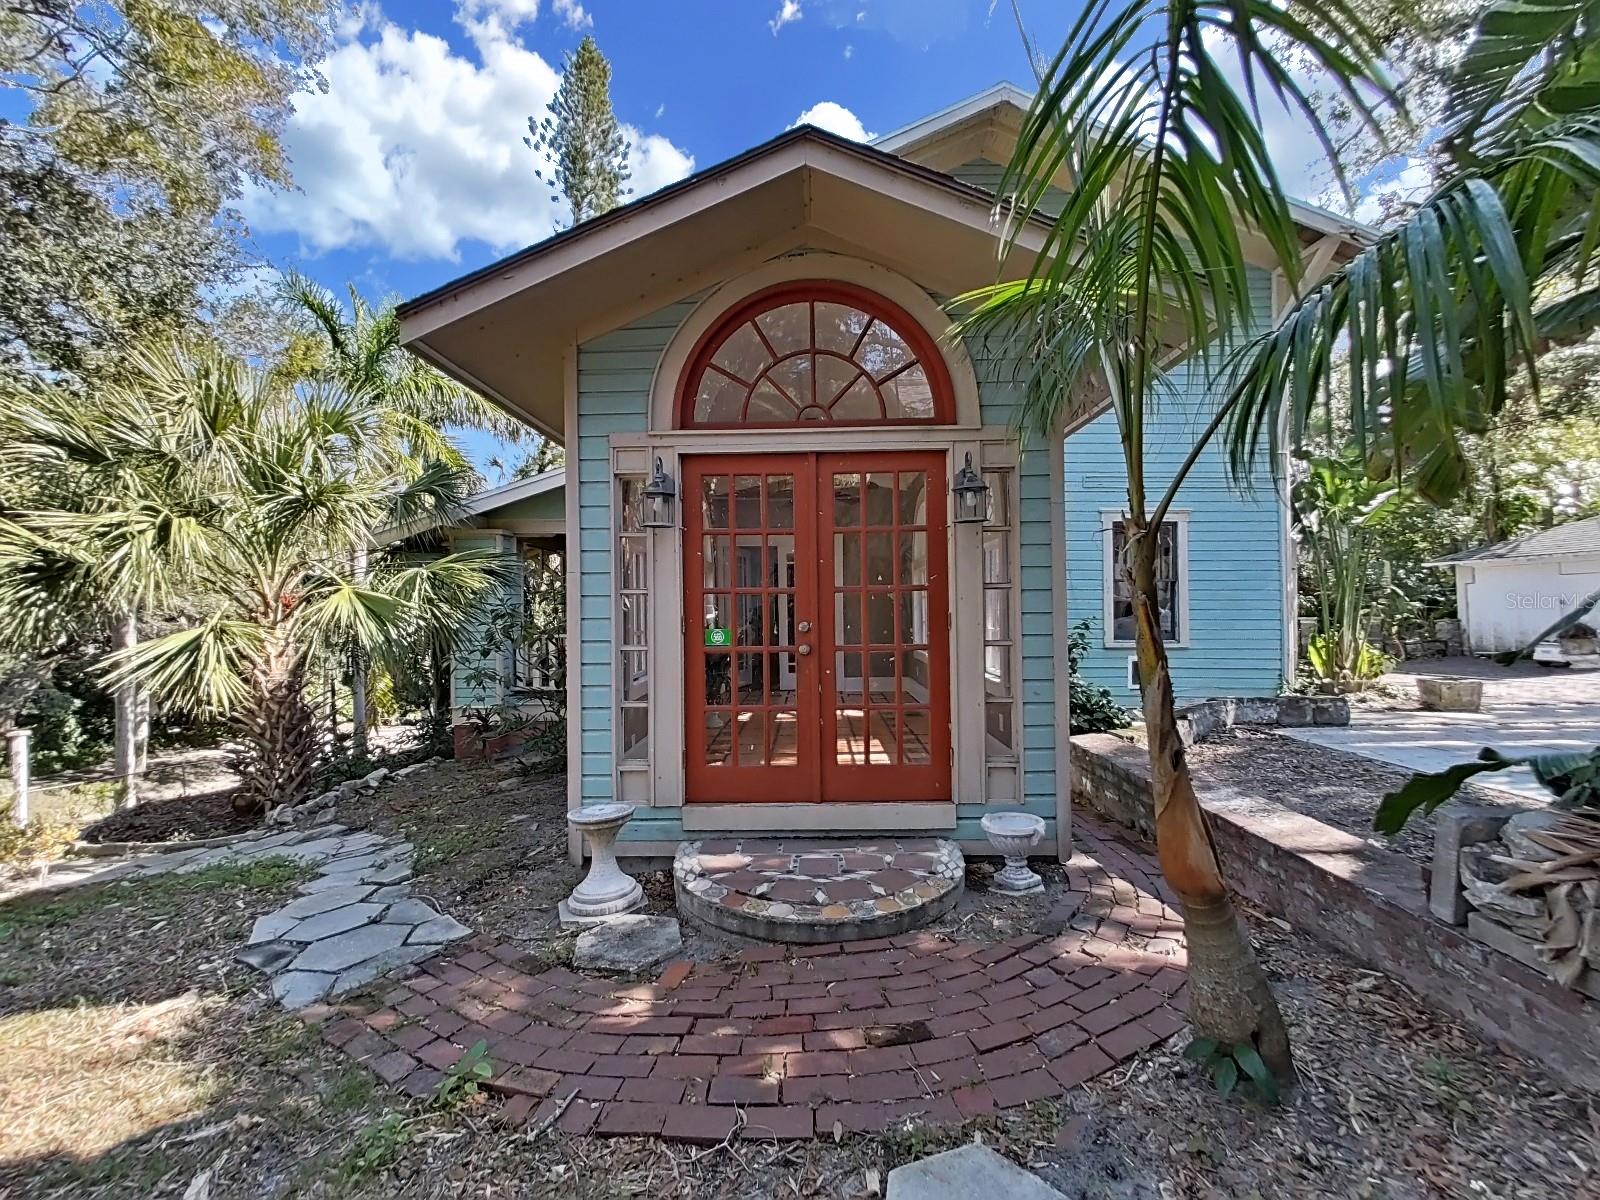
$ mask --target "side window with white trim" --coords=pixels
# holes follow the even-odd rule
[[[1166,641],[1175,643],[1184,640],[1183,617],[1187,569],[1183,556],[1178,521],[1163,521],[1159,534],[1159,552],[1156,565],[1156,585],[1162,637]],[[1132,590],[1120,567],[1127,542],[1126,522],[1117,519],[1110,527],[1111,547],[1109,566],[1112,576],[1107,592],[1109,611],[1105,614],[1106,626],[1112,642],[1132,643],[1137,639]]]

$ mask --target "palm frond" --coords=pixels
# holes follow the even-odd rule
[[[106,685],[112,689],[133,683],[148,689],[171,705],[198,714],[230,715],[238,710],[250,696],[249,678],[266,645],[266,631],[257,623],[216,615],[194,627],[143,642],[106,660]]]

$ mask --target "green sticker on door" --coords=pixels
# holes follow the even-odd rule
[[[730,643],[730,635],[729,630],[719,627],[706,627],[704,635],[704,644],[709,647],[727,647]]]

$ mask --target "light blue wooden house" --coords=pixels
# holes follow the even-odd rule
[[[1066,633],[1082,617],[1097,626],[1093,670],[1131,701],[1115,593],[1103,569],[1124,489],[1106,418],[1026,448],[1013,438],[1016,365],[947,339],[942,300],[996,279],[991,189],[1016,137],[1028,97],[1005,84],[865,146],[802,127],[403,305],[403,336],[413,350],[564,444],[570,807],[621,799],[639,806],[618,847],[629,855],[670,856],[684,837],[742,834],[934,833],[986,849],[978,820],[992,809],[1024,810],[1046,821],[1045,853],[1067,853],[1070,825]],[[1174,535],[1175,672],[1184,694],[1274,692],[1288,656],[1283,512],[1272,495],[1234,496],[1211,461],[1185,492]],[[1352,245],[1351,230],[1332,216],[1302,209],[1308,267],[1316,271]],[[518,554],[520,532],[498,500],[466,534]],[[1176,453],[1203,400],[1196,386],[1192,404],[1168,409],[1158,452]],[[1265,304],[1282,300],[1267,247],[1254,241]],[[1033,226],[1005,274],[1024,273],[1041,239]]]

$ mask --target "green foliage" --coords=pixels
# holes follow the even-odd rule
[[[1481,749],[1476,762],[1458,763],[1440,772],[1416,774],[1397,791],[1386,793],[1375,814],[1374,829],[1385,834],[1396,835],[1416,812],[1430,813],[1457,794],[1475,776],[1527,765],[1536,779],[1554,798],[1553,807],[1569,809],[1600,809],[1600,746],[1594,750],[1508,757],[1490,747]]]
[[[1081,676],[1081,665],[1089,649],[1091,625],[1087,619],[1076,624],[1069,633],[1068,648],[1070,675],[1070,699],[1069,710],[1072,734],[1103,732],[1124,727],[1129,721],[1128,711],[1116,701],[1109,689]]]
[[[435,1107],[454,1110],[472,1102],[478,1095],[480,1087],[494,1076],[494,1065],[488,1054],[487,1042],[479,1039],[445,1074],[438,1084],[433,1100]]]
[[[412,1139],[409,1125],[402,1113],[388,1113],[362,1128],[340,1167],[340,1173],[348,1180],[354,1182],[363,1180],[385,1171],[395,1162],[400,1150]]]
[[[452,520],[465,490],[463,474],[440,462],[415,463],[382,396],[321,381],[296,387],[215,352],[133,355],[138,370],[126,385],[102,387],[91,402],[55,392],[34,403],[1,404],[0,472],[35,484],[56,503],[1,522],[0,645],[23,645],[50,632],[50,614],[88,609],[172,609],[179,598],[205,606],[196,619],[112,658],[108,684],[137,683],[180,709],[229,718],[242,746],[237,804],[246,811],[304,798],[320,748],[306,688],[310,665],[355,651],[368,658],[402,657],[418,642],[449,648],[503,569],[491,555],[471,552],[424,560],[380,549],[359,569],[352,548],[372,545],[379,530],[411,522]]]
[[[1278,1082],[1256,1048],[1249,1043],[1227,1044],[1212,1038],[1196,1038],[1185,1048],[1184,1057],[1207,1071],[1218,1093],[1225,1098],[1238,1089],[1266,1104],[1278,1104],[1280,1097]]]
[[[0,125],[0,332],[0,376],[82,379],[114,372],[123,350],[144,338],[176,333],[196,319],[205,287],[226,281],[242,266],[236,222],[225,206],[246,185],[286,185],[289,172],[278,141],[295,93],[313,82],[337,6],[328,0],[105,0],[99,3],[8,4],[0,12],[0,86],[28,106],[25,120]]]
[[[104,759],[112,743],[113,717],[109,696],[88,673],[89,663],[76,657],[57,664],[49,679],[28,697],[16,714],[16,724],[31,729],[30,759],[32,776],[40,779],[56,773],[96,765]],[[9,761],[8,751],[0,751],[0,761]]]
[[[610,96],[611,66],[591,36],[584,36],[577,51],[564,57],[562,81],[542,121],[530,117],[525,145],[554,161],[554,176],[547,180],[556,201],[565,199],[574,225],[611,210],[629,193],[628,147],[615,117]],[[537,177],[544,179],[543,170],[536,170]]]
[[[1319,633],[1308,639],[1306,647],[1307,660],[1319,680],[1344,682],[1355,681],[1367,682],[1376,679],[1394,666],[1394,659],[1363,638],[1358,640],[1353,655],[1342,647],[1338,638],[1329,634]]]
[[[1361,462],[1336,457],[1306,456],[1306,475],[1292,489],[1293,513],[1313,579],[1319,632],[1307,642],[1307,656],[1319,678],[1343,686],[1378,677],[1389,665],[1389,659],[1367,641],[1375,605],[1391,590],[1375,556],[1371,528],[1401,502],[1401,492],[1367,478]]]

